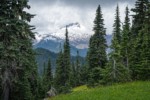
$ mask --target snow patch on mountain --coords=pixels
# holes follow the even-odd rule
[[[91,33],[87,33],[87,32],[86,28],[82,25],[81,25],[77,22],[75,23],[71,23],[67,25],[61,27],[56,30],[55,32],[40,34],[39,33],[35,35],[36,41],[35,40],[35,45],[39,43],[41,41],[46,40],[44,41],[51,40],[59,42],[62,42],[65,38],[65,36],[66,26],[68,27],[68,33],[69,31],[68,37],[69,35],[70,44],[74,46],[79,49],[89,48],[88,47],[88,43],[89,39],[92,34],[92,31]]]

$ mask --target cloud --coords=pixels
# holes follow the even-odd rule
[[[128,2],[133,4],[136,0],[43,0],[45,1],[41,0],[30,0],[30,1],[33,5],[34,3],[42,5],[42,4],[51,6],[52,5],[58,3],[59,3],[71,6],[78,6],[82,7],[87,6],[98,6],[99,4],[103,6],[110,6],[115,4],[119,2],[125,3],[123,2]]]
[[[118,2],[120,7],[120,11],[121,21],[125,20],[124,19],[125,6],[126,8],[127,4],[130,8],[133,7],[133,1],[135,0],[127,0],[124,2],[125,0],[43,0],[32,0],[28,3],[31,5],[31,9],[29,11],[30,13],[35,14],[36,14],[35,18],[32,20],[31,24],[36,26],[36,30],[35,31],[41,34],[48,33],[56,32],[59,28],[68,24],[77,22],[81,24],[84,28],[80,30],[82,34],[83,33],[86,33],[85,32],[89,34],[93,34],[92,30],[93,28],[93,23],[95,15],[95,12],[97,8],[97,5],[100,4],[102,5],[102,10],[105,26],[107,29],[107,34],[111,34],[112,32],[112,28],[114,20],[116,6]]]

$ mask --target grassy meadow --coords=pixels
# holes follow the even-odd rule
[[[146,82],[134,82],[121,84],[117,84],[110,86],[101,86],[94,88],[87,88],[87,86],[86,85],[77,87],[72,90],[72,91],[74,91],[69,94],[65,94],[59,95],[55,97],[51,98],[48,99],[51,100],[150,100],[150,82],[148,81]]]

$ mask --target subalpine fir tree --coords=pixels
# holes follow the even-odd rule
[[[79,57],[79,51],[77,51],[76,62],[76,85],[81,85],[81,65],[79,59],[80,55]]]
[[[117,82],[121,82],[128,81],[128,75],[129,75],[127,71],[127,68],[123,65],[122,61],[121,52],[121,44],[120,46],[121,42],[120,44],[121,40],[121,31],[120,26],[121,28],[120,21],[119,10],[119,6],[117,5],[116,11],[116,15],[113,27],[114,27],[113,33],[113,37],[111,47],[111,53],[109,55],[109,63],[108,63],[106,68],[103,72],[104,77],[103,80],[104,78],[104,83],[107,84],[111,84]]]
[[[52,85],[53,79],[52,70],[51,66],[51,62],[50,58],[49,58],[47,66],[46,74],[45,78],[46,76],[47,88],[49,90],[50,90]]]
[[[117,5],[117,8],[116,8],[116,16],[115,16],[115,21],[114,21],[113,28],[115,29],[113,30],[113,39],[115,39],[115,40],[120,45],[121,42],[121,21],[120,21],[120,15],[119,15],[119,6]],[[113,41],[112,41],[112,45],[113,45]],[[117,47],[116,50],[118,50]],[[114,47],[113,49],[115,49]],[[115,47],[115,46],[114,46]]]
[[[66,28],[66,32],[65,37],[66,35],[64,46],[64,51],[62,54],[62,49],[60,52],[56,63],[57,65],[55,75],[55,87],[59,94],[60,93],[65,93],[70,92],[71,81],[70,76],[71,78],[71,71],[70,56],[70,46],[69,42],[68,33],[67,26]]]
[[[87,81],[88,77],[88,66],[89,65],[85,64],[83,66],[82,64],[81,71],[81,84],[87,84],[87,83],[88,79]]]
[[[45,98],[45,86],[43,82],[43,77],[39,76],[38,79],[38,84],[36,88],[38,89],[38,94],[36,98],[37,99],[39,100]]]
[[[121,48],[121,54],[123,61],[124,66],[127,67],[127,68],[129,72],[129,56],[131,48],[130,45],[131,34],[130,31],[130,24],[129,11],[128,7],[126,7],[126,11],[125,14],[126,14],[124,23],[122,33]]]
[[[12,11],[9,7],[11,6],[7,4],[10,4],[10,1],[1,0],[0,3],[0,13],[1,17],[0,22],[0,62],[1,64],[0,69],[1,73],[0,71],[1,80],[0,83],[3,88],[2,92],[3,92],[0,97],[4,100],[8,100],[10,97],[10,90],[12,82],[12,78],[15,73],[13,73],[10,67],[12,64],[10,63],[15,62],[10,60],[14,59],[18,59],[12,55],[14,55],[13,51],[12,53],[10,49],[7,49],[14,46],[10,44],[13,43],[13,44],[18,40],[13,40],[10,38],[14,36],[13,35],[9,35],[7,34],[11,32],[8,32],[8,28],[10,29],[10,27],[8,27],[11,25],[10,21],[8,24],[8,20],[10,19],[10,14],[9,16],[8,11]],[[7,24],[10,25],[7,27]]]
[[[54,85],[58,93],[63,93],[64,89],[63,91],[63,88],[65,84],[63,83],[64,81],[64,74],[63,74],[65,69],[64,68],[64,64],[63,57],[64,59],[62,51],[62,49],[58,55],[58,57],[56,61],[56,68],[54,80]]]
[[[45,97],[47,92],[51,89],[53,78],[51,68],[51,64],[50,57],[46,66],[45,62],[44,64],[44,68],[42,77],[41,82],[39,85],[41,85],[38,87],[42,89],[39,91],[41,92],[40,96],[44,98]],[[42,87],[41,88],[41,86],[42,86]]]
[[[34,29],[32,26],[28,25],[28,24],[33,16],[25,11],[24,10],[25,8],[29,9],[30,7],[27,0],[21,0],[23,1],[17,0],[1,0],[0,3],[0,16],[1,14],[0,23],[0,61],[1,65],[0,67],[1,71],[0,73],[2,77],[2,81],[1,83],[3,88],[2,99],[7,100],[12,99],[19,100],[23,97],[26,97],[22,99],[27,99],[34,98],[36,94],[34,89],[36,86],[36,69],[37,71],[36,64],[34,58],[34,53],[32,49],[32,40],[34,37],[34,33],[30,30]],[[24,92],[18,92],[21,88],[22,85],[24,88]],[[27,94],[31,94],[32,95],[27,95]],[[27,80],[23,80],[23,78],[25,79]],[[31,83],[35,83],[34,85]],[[32,89],[31,87],[32,84]]]
[[[47,88],[46,75],[46,70],[47,66],[45,61],[43,64],[43,69],[42,74],[39,78],[38,82],[40,83],[38,83],[39,87],[38,85],[39,91],[40,95],[39,93],[39,98],[45,98],[46,92],[47,92]]]
[[[139,68],[140,64],[139,62],[141,61],[141,57],[139,56],[141,52],[140,50],[142,43],[137,43],[137,41],[141,41],[141,42],[143,41],[139,38],[142,38],[137,36],[139,36],[140,29],[141,30],[144,25],[144,22],[146,14],[147,4],[148,0],[137,0],[135,6],[136,7],[131,10],[136,14],[132,15],[133,17],[133,21],[131,33],[132,33],[131,36],[132,34],[131,41],[131,47],[132,47],[129,59],[131,61],[130,64],[130,68],[132,73],[131,74],[133,80],[138,80],[139,78],[138,74],[140,70]],[[138,40],[139,39],[141,40]]]
[[[106,51],[107,46],[105,36],[106,35],[104,25],[104,19],[103,19],[100,5],[99,5],[96,11],[96,16],[94,22],[94,29],[93,27],[94,35],[90,38],[89,47],[89,48],[87,56],[88,63],[89,69],[88,67],[89,72],[88,75],[89,75],[88,79],[88,83],[91,87],[92,86],[99,84],[99,83],[102,78],[103,77],[99,74],[101,74],[101,70],[103,67],[104,69],[107,62],[107,58]]]
[[[69,92],[70,90],[70,77],[71,65],[70,60],[71,62],[70,57],[70,46],[68,34],[68,30],[66,26],[65,40],[64,45],[63,62],[64,60],[64,70],[63,74],[64,78],[63,80],[64,86],[64,92]]]
[[[44,61],[43,66],[42,78],[43,77],[44,77],[46,73],[46,63]]]
[[[76,83],[78,79],[75,77],[77,76],[76,73],[76,67],[74,62],[72,62],[71,70],[70,79],[70,83],[72,87],[78,86],[76,84],[78,83]]]
[[[144,23],[141,30],[140,30],[135,43],[135,47],[138,48],[138,53],[139,61],[135,63],[136,67],[133,68],[135,68],[134,71],[136,76],[135,78],[139,80],[150,80],[150,65],[149,67],[150,63],[150,48],[149,50],[150,42],[150,24],[149,26],[150,22],[150,2],[147,2],[146,5],[147,6],[146,9],[146,13],[144,19]]]
[[[146,12],[146,5],[148,1],[149,0],[137,0],[135,4],[135,8],[131,9],[131,11],[132,11],[136,14],[132,15],[133,19],[133,21],[132,24],[133,22],[132,27],[132,33],[134,38],[138,36],[139,30],[141,30],[144,23],[144,20]]]
[[[33,100],[34,99],[31,92],[31,88],[29,83],[28,80],[28,74],[25,72],[24,72],[20,73],[20,75],[19,86],[18,84],[19,88],[19,93],[20,91],[19,96],[20,96],[19,99],[17,98],[19,97],[15,97],[15,93],[13,99],[15,100],[19,100],[20,99],[21,100]],[[23,74],[25,75],[22,75]]]

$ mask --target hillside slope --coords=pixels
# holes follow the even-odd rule
[[[74,89],[75,91],[69,94],[65,95],[60,95],[53,98],[48,99],[51,100],[150,100],[150,82],[131,82],[133,83],[129,83],[117,85],[118,84],[111,86],[103,87],[99,87],[90,89],[86,89],[84,85],[82,90],[82,87],[77,88],[79,89]]]
[[[54,73],[56,66],[56,61],[58,54],[59,53],[55,53],[46,49],[42,48],[38,48],[36,49],[35,50],[36,54],[37,52],[36,56],[36,60],[38,67],[38,73],[41,74],[42,74],[44,67],[43,68],[44,62],[47,66],[47,63],[50,57],[51,61],[52,70]],[[79,57],[80,63],[83,65],[85,62],[85,58],[83,57]],[[71,62],[75,62],[76,60],[76,56],[71,56]]]

